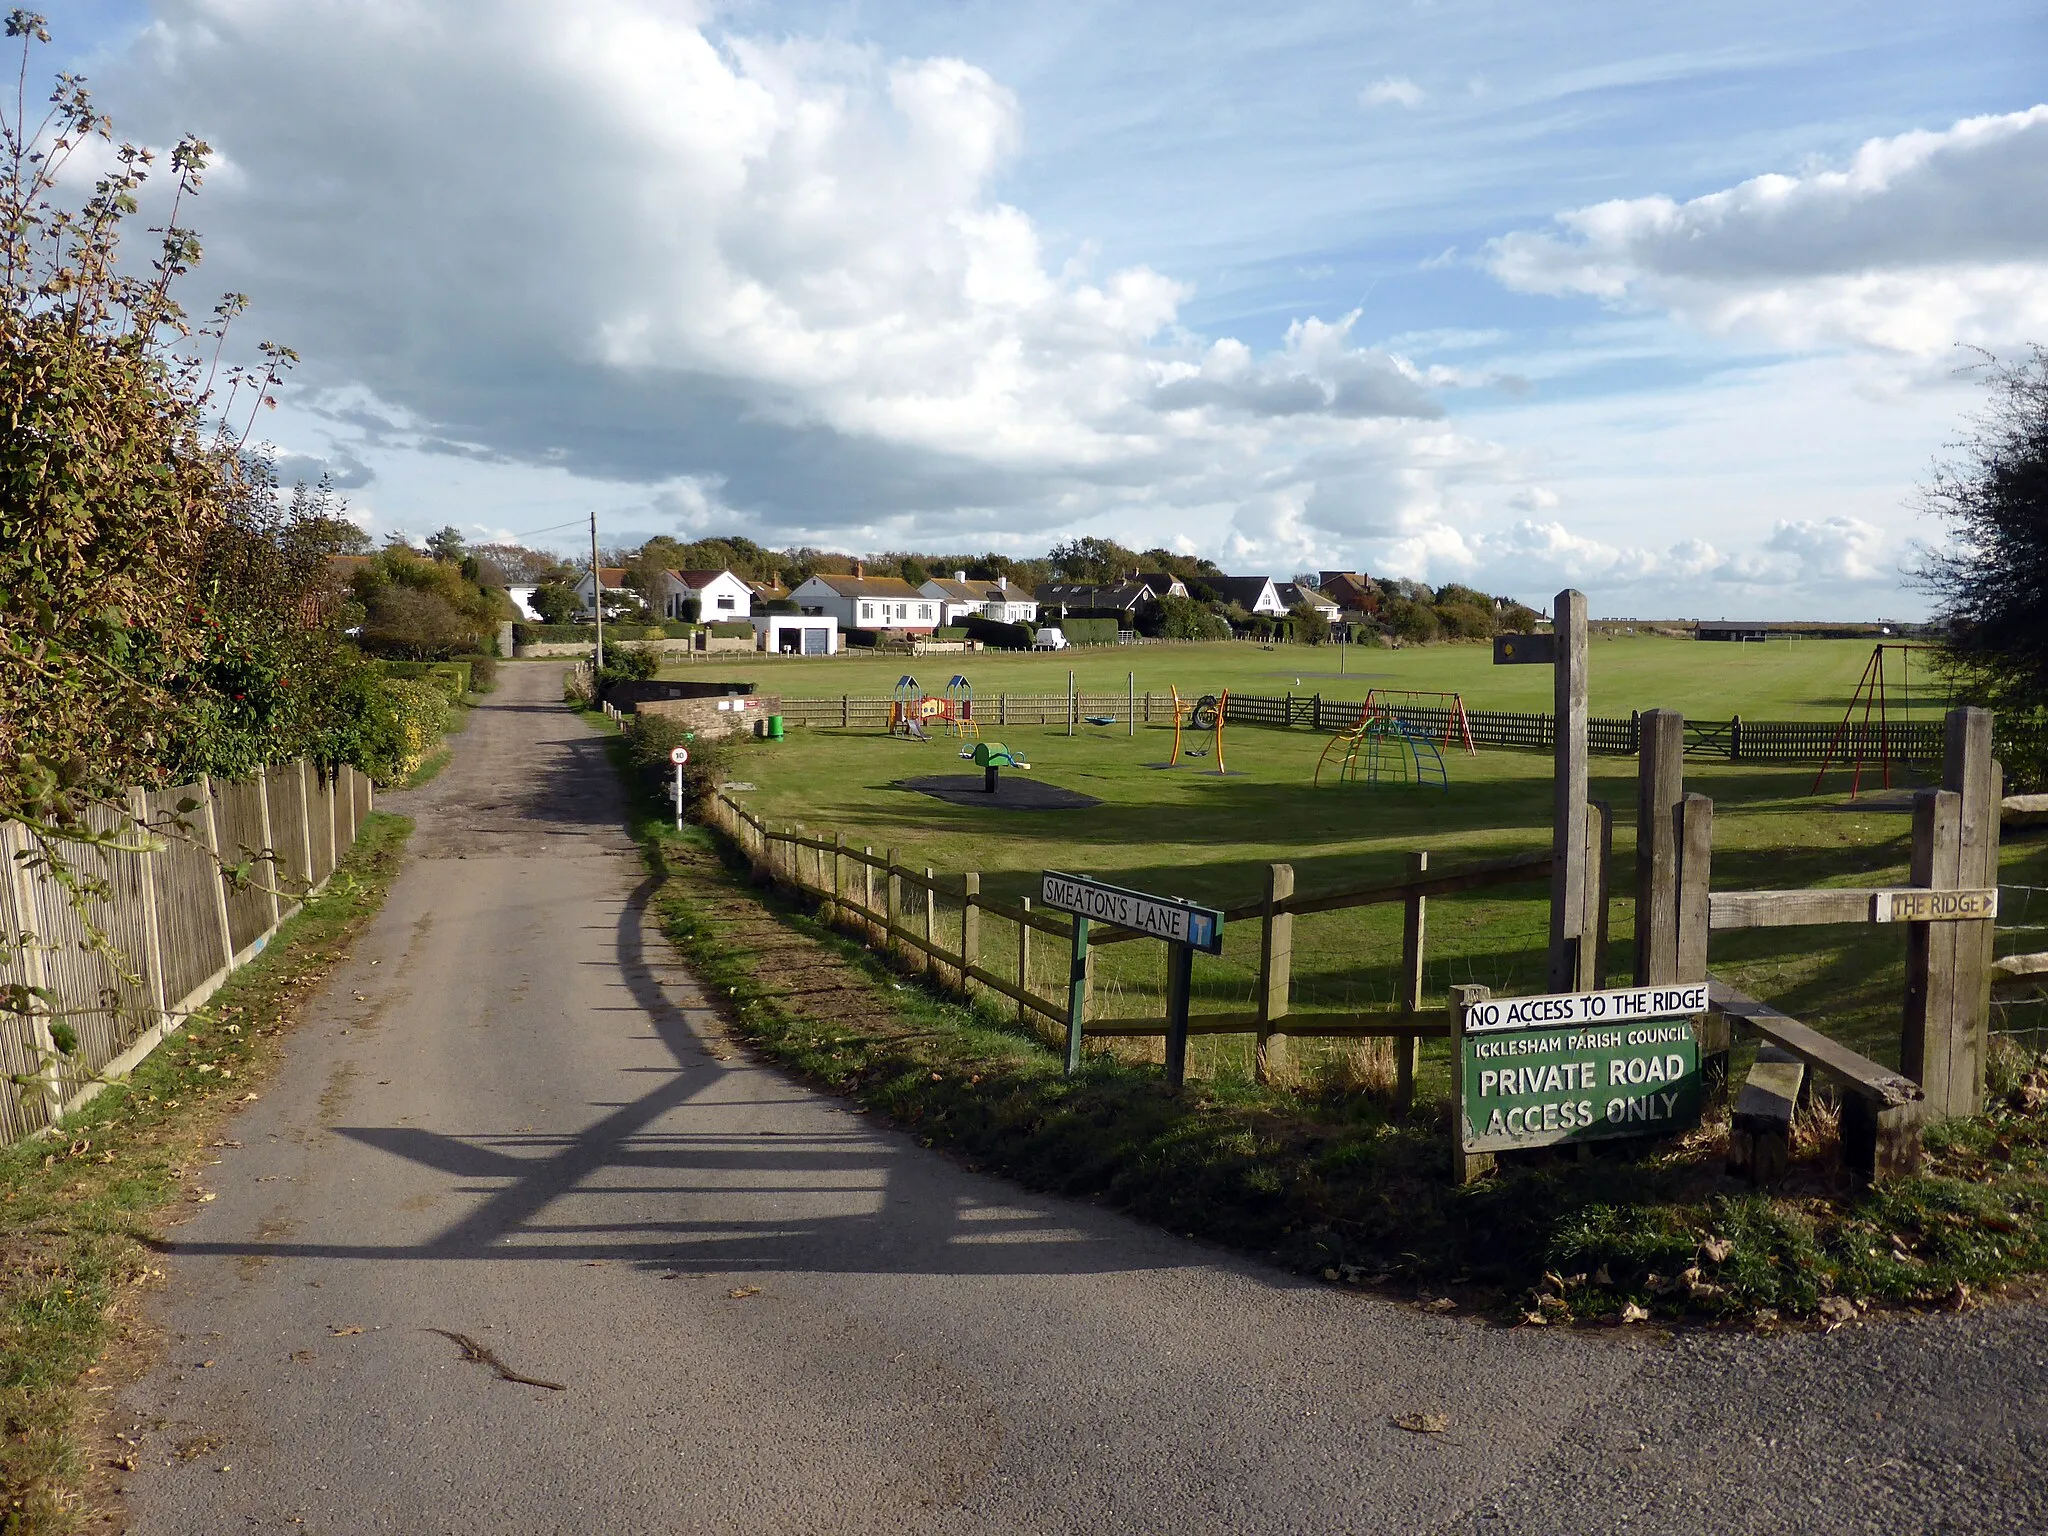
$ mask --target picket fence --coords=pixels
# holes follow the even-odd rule
[[[1932,764],[1942,759],[1944,736],[1941,721],[1888,722],[1752,721],[1740,718],[1685,721],[1687,757],[1764,764],[1819,764],[1832,755],[1835,760]],[[1092,717],[1114,717],[1117,723],[1172,724],[1173,706],[1170,694],[1125,691],[1066,694],[1000,694],[975,700],[976,721],[983,729],[1017,725],[1079,725]],[[1231,693],[1226,714],[1230,724],[1336,733],[1357,726],[1365,701],[1327,698],[1319,694],[1271,697]],[[827,727],[887,727],[893,700],[878,697],[796,698],[783,695],[785,723]],[[1554,748],[1555,720],[1549,714],[1468,709],[1467,718],[1474,744],[1537,750]],[[1588,721],[1588,750],[1604,756],[1639,756],[1642,747],[1640,716],[1594,718]],[[1419,733],[1456,741],[1452,712],[1444,708],[1400,706],[1399,715]]]
[[[113,835],[113,847],[78,841],[60,845],[61,855],[91,894],[80,911],[69,890],[36,861],[32,841],[18,824],[0,824],[0,930],[16,941],[0,952],[0,988],[24,988],[35,1000],[31,1014],[0,1014],[0,1070],[28,1087],[0,1094],[0,1136],[10,1141],[46,1128],[96,1094],[108,1078],[130,1070],[207,1000],[232,972],[256,956],[305,898],[321,890],[354,843],[373,806],[372,781],[352,767],[330,777],[304,759],[264,769],[241,783],[209,779],[160,790],[131,789],[123,798],[124,814],[102,807],[86,823],[95,836]],[[68,1025],[78,1042],[68,1055],[54,1050],[52,1022]],[[145,852],[135,826],[166,829]],[[230,879],[227,870],[251,863],[249,879]],[[104,947],[88,942],[91,927],[106,935]]]

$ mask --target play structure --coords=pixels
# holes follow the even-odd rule
[[[1843,718],[1833,734],[1811,790],[1818,795],[1828,770],[1839,762],[1851,770],[1850,799],[1857,797],[1863,772],[1872,755],[1872,722],[1875,715],[1875,753],[1885,789],[1892,786],[1891,708],[1887,674],[1886,652],[1899,652],[1900,721],[1910,720],[1911,691],[1910,654],[1932,647],[1900,643],[1880,643],[1875,645]],[[1855,720],[1860,706],[1862,713],[1860,724]]]
[[[978,742],[971,750],[962,749],[961,756],[969,758],[984,771],[984,789],[991,795],[998,793],[999,771],[1005,767],[1028,771],[1031,766],[1021,753],[1001,743]]]
[[[1477,754],[1461,693],[1377,688],[1368,690],[1359,721],[1360,728],[1375,715],[1399,721],[1406,732],[1413,737],[1435,736],[1434,727],[1425,730],[1417,717],[1423,710],[1440,711],[1445,722],[1437,745],[1446,748],[1461,745],[1468,754]]]
[[[905,674],[896,684],[890,714],[889,733],[923,741],[932,740],[934,729],[961,739],[979,739],[978,726],[974,718],[972,686],[964,676],[956,674],[947,685],[944,697],[925,693],[915,676]]]
[[[1356,726],[1331,738],[1319,759],[1313,781],[1317,785],[1333,753],[1340,753],[1333,781],[1363,782],[1369,785],[1404,783],[1438,786],[1449,792],[1448,772],[1437,743],[1430,736],[1412,729],[1405,720],[1390,710],[1374,711],[1367,709]]]
[[[1205,695],[1191,703],[1180,695],[1177,688],[1171,688],[1174,739],[1169,762],[1154,765],[1160,768],[1178,768],[1183,757],[1200,758],[1213,755],[1215,762],[1214,772],[1220,775],[1227,774],[1224,753],[1224,736],[1228,712],[1228,690],[1219,695]],[[1205,732],[1211,735],[1210,745],[1193,744],[1183,747],[1184,732],[1192,731],[1198,737]]]

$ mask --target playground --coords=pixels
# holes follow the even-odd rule
[[[1289,863],[1301,894],[1401,879],[1412,853],[1428,851],[1434,869],[1547,849],[1553,778],[1548,754],[1431,740],[1443,780],[1333,774],[1343,735],[1228,724],[1222,743],[1228,776],[1189,746],[1216,748],[1214,733],[1195,730],[1184,709],[1177,760],[1170,710],[1134,731],[1121,709],[1100,724],[1005,725],[999,740],[1032,766],[1001,774],[1002,789],[1032,781],[1096,802],[1019,817],[990,802],[952,735],[918,741],[877,729],[795,728],[782,743],[748,742],[733,772],[756,787],[741,796],[755,815],[834,834],[923,868],[980,871],[983,892],[1012,901],[1031,895],[1043,869],[1113,870],[1126,885],[1226,907],[1258,900],[1269,864]],[[1816,796],[1813,767],[1688,762],[1687,785],[1715,800],[1715,885],[1766,889],[1907,880],[1911,818],[1845,801],[1849,775],[1838,769]],[[1795,1013],[1825,1020],[1830,1035],[1882,1062],[1896,1057],[1903,956],[1894,934],[1868,927],[1745,931],[1716,940],[1716,974]],[[1544,991],[1548,892],[1537,883],[1432,899],[1423,995],[1439,1005],[1452,983],[1481,982],[1503,995]],[[1400,994],[1401,912],[1397,904],[1330,913],[1297,928],[1293,956],[1294,1016],[1392,1005]],[[1159,1012],[1167,984],[1160,946],[1128,944],[1099,952],[1094,1006],[1109,1017]],[[1195,1009],[1227,1012],[1250,1007],[1259,967],[1257,924],[1229,928],[1222,953],[1195,970]],[[1615,808],[1614,865],[1626,871],[1634,854],[1635,760],[1594,756],[1589,795]],[[1196,1038],[1189,1064],[1194,1075],[1250,1070],[1250,1040],[1241,1035]],[[2034,839],[2010,842],[2003,857],[2021,883],[2048,884],[2048,845]],[[1609,945],[1615,974],[1625,973],[1632,931],[1624,887]],[[1447,1052],[1425,1041],[1420,1082],[1425,1094],[1447,1082]],[[1065,957],[1048,943],[1034,957],[1049,995],[1063,985]],[[951,773],[957,786],[936,800],[920,779]],[[1345,1047],[1304,1039],[1304,1065]],[[1141,1054],[1159,1043],[1118,1040],[1114,1049]]]

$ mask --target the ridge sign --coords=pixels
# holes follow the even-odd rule
[[[1690,1018],[1707,1010],[1707,986],[1703,983],[1536,997],[1487,999],[1465,1009],[1458,1041],[1460,1131],[1466,1152],[1495,1152],[1575,1141],[1674,1134],[1698,1123],[1703,1095],[1698,1044]]]

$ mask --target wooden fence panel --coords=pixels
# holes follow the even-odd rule
[[[16,856],[28,845],[27,837],[11,824],[0,823],[0,908],[0,930],[11,936],[24,934],[29,926],[26,906],[17,899],[26,883]],[[0,1132],[12,1140],[31,1133],[49,1122],[49,1106],[40,1093],[18,1091],[11,1082],[0,1085]],[[39,1063],[33,1031],[26,1021],[9,1014],[0,1033],[0,1070],[12,1076],[34,1074]],[[0,948],[0,984],[28,986],[37,983],[28,953],[12,943]]]
[[[295,761],[267,771],[266,782],[271,841],[278,858],[271,877],[278,890],[281,905],[288,909],[300,904],[313,883],[308,856],[308,800],[305,783],[305,763]]]
[[[165,995],[175,1009],[222,970],[227,956],[213,888],[218,878],[197,827],[181,835],[171,823],[179,818],[178,803],[201,798],[202,786],[190,785],[146,793],[144,801],[150,825],[164,827],[165,847],[153,857],[159,941]]]
[[[215,780],[213,784],[216,820],[222,863],[231,868],[247,863],[250,868],[245,882],[225,886],[232,949],[237,956],[264,935],[271,923],[270,897],[265,888],[276,876],[267,860],[260,787],[254,780],[231,782]]]

